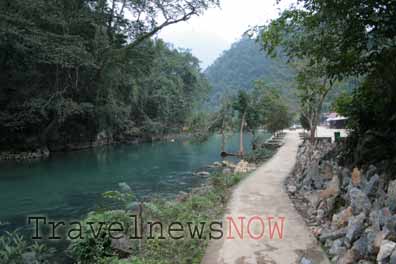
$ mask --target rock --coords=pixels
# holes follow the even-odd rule
[[[122,183],[118,183],[119,189],[120,187],[121,192],[128,193],[128,192],[132,192],[132,190],[130,186],[126,183],[124,182],[120,182]]]
[[[256,169],[255,165],[249,164],[247,161],[241,160],[236,166],[234,169],[234,173],[246,173],[252,171]]]
[[[372,230],[366,230],[366,235],[368,244],[367,245],[367,250],[369,255],[373,255],[378,253],[379,249],[380,248],[375,248],[375,241],[377,234],[377,233]]]
[[[208,176],[211,174],[209,172],[205,171],[202,171],[195,173],[195,175],[202,176]]]
[[[387,236],[387,232],[386,231],[383,231],[376,233],[375,239],[373,245],[373,253],[375,253],[379,252],[380,249],[383,241],[384,241],[386,236]]]
[[[349,169],[347,168],[343,168],[341,171],[342,184],[342,188],[345,189],[346,189],[346,188],[351,182],[351,173]]]
[[[302,257],[299,263],[302,264],[314,264],[311,260],[304,257]]]
[[[373,175],[364,187],[364,192],[369,196],[375,196],[376,192],[378,191],[379,183],[380,178],[379,178],[378,174]]]
[[[334,228],[339,228],[347,225],[349,218],[353,216],[352,209],[353,208],[349,207],[336,214],[334,214],[332,220],[332,226],[336,227]]]
[[[320,175],[319,168],[319,166],[317,162],[316,162],[312,164],[311,165],[308,169],[306,178],[312,180],[315,188],[317,189],[321,189],[323,187],[324,183],[323,179]]]
[[[321,209],[318,209],[316,212],[316,217],[318,221],[320,221],[324,219],[326,213],[325,210]]]
[[[388,188],[386,204],[393,212],[396,212],[396,180],[389,182]]]
[[[396,215],[392,215],[394,216],[385,216],[385,221],[383,229],[383,231],[387,231],[388,233],[386,239],[394,241],[396,241]]]
[[[333,166],[329,163],[327,162],[322,165],[322,169],[321,174],[324,179],[332,180],[330,179],[332,179],[334,175],[333,174]]]
[[[347,241],[350,243],[351,243],[356,240],[361,233],[362,233],[364,226],[365,215],[366,214],[362,213],[355,217],[351,217],[348,222],[346,237]]]
[[[234,169],[236,166],[235,164],[229,161],[225,160],[223,160],[222,163],[223,166],[226,167]]]
[[[329,254],[335,256],[340,256],[345,254],[347,250],[346,247],[345,247],[342,239],[335,239],[337,240],[333,241],[331,248],[329,250]]]
[[[222,163],[216,161],[216,162],[213,163],[213,166],[216,167],[222,167],[223,166]]]
[[[390,263],[393,263],[391,264],[396,263],[396,250],[394,250],[390,257]]]
[[[313,208],[317,208],[318,205],[320,201],[320,194],[317,192],[306,192],[305,194],[304,192],[304,197],[310,204]]]
[[[297,189],[298,188],[294,185],[288,185],[287,187],[287,191],[292,194],[296,193]]]
[[[352,250],[348,250],[339,260],[337,263],[340,264],[352,264],[356,263],[357,258],[358,258],[356,253]]]
[[[371,211],[369,217],[369,221],[371,225],[376,231],[380,231],[383,226],[384,226],[385,222],[385,216],[390,214],[388,210],[384,208],[384,209],[377,210]]]
[[[326,200],[327,211],[329,212],[333,212],[334,209],[336,204],[336,198],[338,197],[331,197],[327,199]]]
[[[324,242],[325,241],[329,239],[332,240],[334,240],[345,236],[347,231],[346,228],[342,228],[334,231],[330,231],[322,232],[320,236],[320,241]]]
[[[132,242],[128,237],[127,235],[122,234],[119,238],[115,239],[111,239],[111,247],[116,251],[117,251],[119,256],[122,257],[126,257],[130,256],[133,252],[132,247],[133,243]],[[117,235],[113,234],[114,237],[117,237],[115,236]]]
[[[380,263],[385,263],[385,262],[392,254],[396,248],[396,243],[392,241],[387,240],[383,240],[381,244],[380,250],[377,256],[377,262]]]
[[[359,239],[355,241],[352,248],[359,257],[360,258],[364,258],[367,256],[368,240],[366,235],[362,235]]]
[[[334,177],[333,178],[328,184],[326,189],[320,192],[320,196],[321,200],[328,199],[328,198],[338,196],[338,195],[340,191],[340,181],[338,177],[338,176]]]
[[[222,170],[222,174],[223,174],[227,175],[232,174],[232,170],[229,168],[225,168]]]
[[[180,203],[181,202],[183,202],[187,200],[189,196],[189,194],[185,192],[181,191],[181,193],[180,191],[176,198],[176,201]]]
[[[355,215],[358,214],[363,211],[367,212],[368,211],[371,209],[371,205],[370,201],[367,196],[364,192],[357,188],[352,188],[349,192],[349,196],[352,209],[352,211]]]
[[[352,184],[355,188],[356,187],[360,185],[362,180],[361,177],[361,173],[359,169],[355,167],[353,170],[352,175]]]
[[[370,165],[367,170],[366,174],[366,178],[369,179],[377,173],[377,169],[374,165]]]

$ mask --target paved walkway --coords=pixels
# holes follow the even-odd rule
[[[239,225],[237,216],[247,217],[245,224],[245,232],[247,220],[254,216],[259,216],[265,219],[269,217],[285,217],[283,239],[279,239],[276,231],[272,241],[269,236],[268,224],[265,220],[264,235],[259,241],[247,237],[245,233],[244,239],[240,239],[233,228],[233,232],[235,239],[212,240],[203,259],[202,264],[275,264],[290,264],[299,263],[300,259],[304,256],[316,264],[329,264],[329,261],[306,225],[302,217],[298,214],[284,189],[284,181],[293,168],[299,142],[298,133],[294,131],[287,134],[285,140],[285,145],[278,151],[276,155],[237,186],[230,200],[227,211],[225,216],[232,216]],[[259,225],[252,228],[253,235],[259,235],[263,228]],[[224,237],[227,237],[228,227],[225,220]]]

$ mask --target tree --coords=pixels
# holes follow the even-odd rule
[[[301,114],[308,123],[308,127],[310,128],[310,139],[311,143],[315,143],[316,129],[319,124],[322,107],[326,97],[333,87],[333,84],[331,80],[329,80],[318,65],[313,65],[304,68],[301,72],[299,72],[297,78],[301,109],[300,108]]]
[[[343,0],[339,1],[321,0],[301,0],[302,8],[295,7],[283,12],[280,18],[273,21],[268,25],[259,29],[261,39],[265,49],[274,52],[280,45],[287,56],[294,58],[307,58],[310,65],[323,65],[324,73],[329,81],[340,80],[352,77],[358,78],[361,82],[352,94],[352,104],[348,111],[342,111],[349,116],[349,127],[353,128],[353,133],[350,134],[352,144],[349,145],[350,151],[359,153],[348,157],[355,157],[354,163],[364,160],[373,160],[373,158],[363,158],[373,152],[373,146],[384,149],[383,154],[376,151],[377,157],[389,158],[390,149],[395,149],[385,142],[396,140],[393,120],[395,113],[394,108],[395,100],[394,89],[389,88],[396,86],[396,81],[391,73],[394,68],[392,62],[396,61],[395,27],[396,23],[396,2],[384,0],[353,1]]]
[[[218,4],[216,0],[176,0],[164,1],[96,0],[92,1],[82,0],[58,1],[60,0],[13,1],[5,0],[0,3],[0,101],[0,148],[29,149],[46,146],[55,149],[61,149],[76,143],[94,142],[98,134],[103,132],[110,138],[122,138],[126,135],[133,136],[141,136],[148,131],[161,132],[168,130],[173,121],[178,127],[194,107],[190,99],[201,95],[209,87],[200,72],[198,61],[189,52],[172,49],[161,41],[155,41],[151,39],[158,31],[173,24],[185,21],[209,8]],[[148,76],[156,78],[162,86],[148,80]],[[154,111],[147,110],[151,106]],[[156,98],[151,100],[153,94]]]
[[[239,130],[240,136],[240,144],[239,155],[242,156],[244,155],[244,139],[243,141],[244,135],[244,131],[246,124],[246,116],[251,106],[251,99],[248,93],[244,91],[241,90],[235,98],[234,100],[233,107],[238,113],[240,120],[240,132]]]
[[[210,128],[211,131],[219,131],[222,139],[221,142],[221,154],[224,155],[226,154],[226,148],[225,150],[226,142],[226,135],[227,133],[232,131],[234,126],[233,118],[234,114],[234,111],[232,102],[232,98],[228,96],[223,96],[221,103],[220,109],[216,112],[215,111],[213,121]]]

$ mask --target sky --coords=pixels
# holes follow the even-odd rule
[[[243,33],[252,26],[265,24],[271,19],[278,17],[280,11],[296,1],[290,0],[283,0],[277,5],[275,0],[221,0],[221,7],[207,10],[203,15],[192,17],[189,21],[170,26],[162,30],[158,36],[168,42],[172,43],[175,47],[187,49],[191,50],[192,54],[199,58],[203,69],[210,65],[223,51],[228,49],[235,41],[239,40]]]

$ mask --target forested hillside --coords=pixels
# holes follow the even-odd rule
[[[205,73],[209,81],[212,86],[211,97],[214,103],[218,102],[223,94],[234,94],[239,90],[249,90],[253,88],[255,80],[263,80],[267,85],[275,88],[279,88],[284,95],[294,95],[293,89],[294,74],[292,69],[284,60],[277,58],[273,58],[266,56],[264,51],[260,50],[259,46],[255,41],[248,38],[243,38],[238,42],[234,43],[231,48],[223,53],[212,65],[208,67]]]
[[[208,85],[200,71],[198,60],[188,52],[173,49],[163,42],[152,38],[162,28],[187,20],[192,16],[200,13],[217,2],[212,0],[196,1],[173,0],[164,2],[150,1],[101,1],[81,0],[59,1],[7,1],[0,2],[0,150],[19,151],[47,147],[51,150],[60,150],[90,146],[106,142],[126,140],[180,130],[194,106],[208,89]]]

